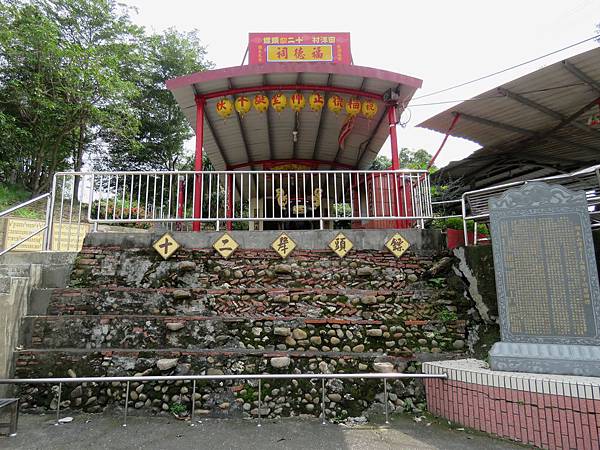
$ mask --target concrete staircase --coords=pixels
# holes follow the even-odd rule
[[[413,245],[399,260],[382,248],[389,231],[383,230],[347,232],[356,248],[342,260],[326,248],[332,232],[310,232],[311,250],[298,249],[284,262],[266,245],[276,238],[259,233],[263,242],[251,242],[252,232],[233,232],[234,239],[245,243],[228,261],[222,258],[210,247],[220,233],[174,234],[183,247],[166,262],[150,247],[157,235],[90,235],[74,264],[67,284],[61,282],[70,264],[51,265],[43,271],[48,283],[33,290],[28,314],[23,318],[22,349],[16,353],[16,377],[261,373],[316,373],[390,371],[418,372],[423,360],[460,356],[464,350],[471,305],[463,296],[463,286],[451,269],[452,260],[441,247],[438,235],[409,229],[404,233]],[[130,406],[141,413],[189,410],[193,401],[198,412],[216,416],[239,415],[250,417],[258,414],[256,382],[200,383],[193,399],[189,382],[131,384]],[[326,416],[332,420],[382,411],[383,384],[376,380],[328,381]],[[320,413],[320,382],[294,381],[264,383],[263,415],[271,417]],[[79,408],[93,412],[124,405],[125,383],[64,385],[61,408]],[[396,381],[390,384],[390,408],[402,411],[423,408],[421,383]],[[56,409],[58,400],[52,386],[23,386],[23,408],[29,410]],[[298,243],[307,238],[306,232],[289,232]]]
[[[50,297],[54,289],[66,286],[76,254],[72,253],[19,253],[15,252],[0,257],[0,318],[0,377],[5,378],[10,376],[14,370],[13,361],[13,351],[20,342],[21,324],[22,317],[34,314],[45,314]],[[0,396],[9,389],[5,386],[0,386]]]

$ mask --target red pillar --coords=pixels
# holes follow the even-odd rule
[[[203,133],[205,100],[203,98],[196,96],[196,129],[195,152],[195,163],[194,170],[199,173],[203,168]],[[202,175],[196,175],[195,180],[194,191],[195,191],[194,218],[201,218],[202,182]],[[201,231],[201,221],[193,222],[193,231]]]
[[[178,177],[178,188],[179,190],[178,197],[177,218],[181,218],[184,216],[184,212],[185,204],[184,206],[185,192],[185,184],[182,177]],[[177,222],[177,230],[181,232],[182,226],[182,222]]]
[[[392,164],[392,170],[396,170],[400,169],[396,125],[397,121],[396,114],[396,105],[389,105],[387,109],[389,128],[389,134],[391,142]],[[397,200],[400,196],[401,191],[404,187],[404,178],[395,174],[394,177],[393,205],[394,215],[398,215],[398,211]],[[396,228],[401,228],[403,222],[397,219],[396,224]],[[402,212],[402,205],[399,206]]]
[[[227,217],[230,218],[232,217],[233,207],[232,197],[233,189],[233,178],[232,174],[227,174],[227,187],[228,185],[227,194]],[[226,223],[226,227],[227,231],[232,231],[232,221],[228,220]]]

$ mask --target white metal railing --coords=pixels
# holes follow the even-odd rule
[[[322,228],[324,221],[336,221],[403,220],[417,226],[432,217],[429,177],[426,171],[415,170],[381,171],[216,171],[204,172],[180,171],[57,173],[54,177],[52,214],[58,217],[50,227],[85,222],[92,224],[136,224],[143,227],[153,223],[177,224],[180,229],[189,229],[192,223],[212,223],[217,230],[226,222],[264,223],[269,222],[313,222]],[[79,232],[69,228],[69,234]]]
[[[20,246],[44,231],[45,232],[42,247],[43,248],[47,247],[46,239],[48,239],[47,233],[50,214],[49,212],[51,208],[52,198],[51,193],[45,193],[8,209],[4,211],[0,212],[0,218],[8,216],[22,209],[41,201],[46,200],[46,217],[44,223],[40,223],[41,227],[18,239],[13,243],[7,243],[7,247],[0,251],[0,256]]]
[[[535,179],[518,181],[466,192],[462,195],[461,200],[454,200],[461,202],[464,239],[465,244],[470,245],[467,229],[467,221],[474,221],[473,246],[480,241],[489,241],[489,238],[482,239],[478,238],[477,229],[477,223],[485,223],[489,221],[489,213],[488,202],[490,198],[502,195],[506,190],[524,185],[531,182],[542,182],[560,185],[575,191],[585,191],[592,228],[600,227],[600,180],[600,164],[573,173]]]
[[[194,427],[196,381],[206,382],[245,381],[258,381],[258,405],[257,414],[259,428],[261,424],[262,394],[262,380],[295,380],[300,379],[321,381],[321,414],[322,424],[326,423],[325,409],[326,387],[325,380],[336,380],[377,379],[383,381],[384,393],[384,399],[385,423],[389,423],[388,414],[389,401],[387,380],[416,379],[440,379],[444,380],[448,378],[446,373],[427,374],[423,373],[407,373],[387,372],[385,373],[309,373],[287,374],[271,374],[267,373],[253,374],[194,375],[163,375],[90,377],[48,378],[14,378],[0,379],[0,385],[54,384],[58,384],[56,417],[56,425],[60,423],[60,408],[63,382],[65,384],[126,382],[126,392],[124,398],[124,414],[123,427],[127,424],[128,405],[132,402],[130,395],[130,382],[173,382],[177,381],[192,382],[191,411],[190,425]]]

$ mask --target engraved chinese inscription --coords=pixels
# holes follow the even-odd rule
[[[499,198],[490,198],[490,218],[500,320],[503,341],[512,342],[571,344],[599,344],[600,293],[586,199],[584,192],[572,192],[560,186],[552,186],[542,183],[530,183],[519,189],[510,189]]]

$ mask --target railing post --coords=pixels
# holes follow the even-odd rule
[[[192,400],[191,417],[191,421],[190,426],[195,426],[194,422],[195,414],[195,403],[196,385],[196,381],[194,378],[193,383],[192,395],[191,402]]]
[[[258,382],[258,411],[257,409],[258,415],[258,422],[257,427],[261,427],[261,407],[262,407],[261,403],[262,397],[261,399],[262,394],[261,389],[262,385],[261,383],[261,379],[259,379]]]
[[[50,217],[51,211],[51,207],[53,196],[51,192],[50,195],[47,200],[45,225],[46,229],[44,233],[43,240],[43,250],[48,251],[50,250],[49,239],[48,232],[51,220]]]
[[[467,222],[465,216],[466,218],[466,204],[464,194],[461,198],[462,216],[463,225],[463,229],[464,245],[467,246],[469,245],[468,239]]]
[[[227,193],[226,191],[227,199],[227,211],[226,218],[232,218],[233,208],[232,194],[233,192],[233,176],[230,172],[227,176]],[[226,223],[226,227],[227,231],[231,231],[233,223],[230,219]],[[264,194],[266,197],[266,189]]]
[[[124,417],[124,422],[122,426],[125,427],[127,427],[127,421],[128,405],[129,399],[130,383],[131,382],[127,381],[126,392],[125,400]]]
[[[388,400],[387,383],[387,379],[385,378],[383,379],[384,383],[384,393],[385,413],[385,423],[388,424],[389,424],[388,408]]]
[[[62,383],[63,382],[59,383],[58,395],[57,410],[56,417],[56,421],[55,425],[59,425],[60,421],[60,407],[61,401],[62,387]]]
[[[92,207],[94,199],[94,174],[91,175],[90,192],[88,200],[88,219],[91,223],[92,219]],[[98,228],[98,224],[95,220],[93,223],[93,232],[96,232]],[[85,185],[85,180],[83,179],[79,181],[84,183],[84,187]],[[124,182],[124,188],[125,186],[125,180]],[[98,210],[98,216],[99,214],[99,208]],[[100,208],[100,203],[99,206]]]
[[[56,186],[56,181],[57,177],[56,174],[53,177],[52,189],[50,193],[49,204],[50,206],[47,212],[47,226],[45,236],[45,250],[49,252],[52,248],[53,219],[54,211],[55,196]]]
[[[322,399],[321,403],[322,413],[322,425],[326,425],[325,406],[325,379],[323,378],[321,378],[322,384]]]
[[[177,218],[181,218],[184,217],[185,200],[184,199],[185,196],[183,176],[179,175],[178,178],[178,192],[177,199],[178,203],[177,208]],[[182,222],[178,222],[177,228],[182,229]]]

